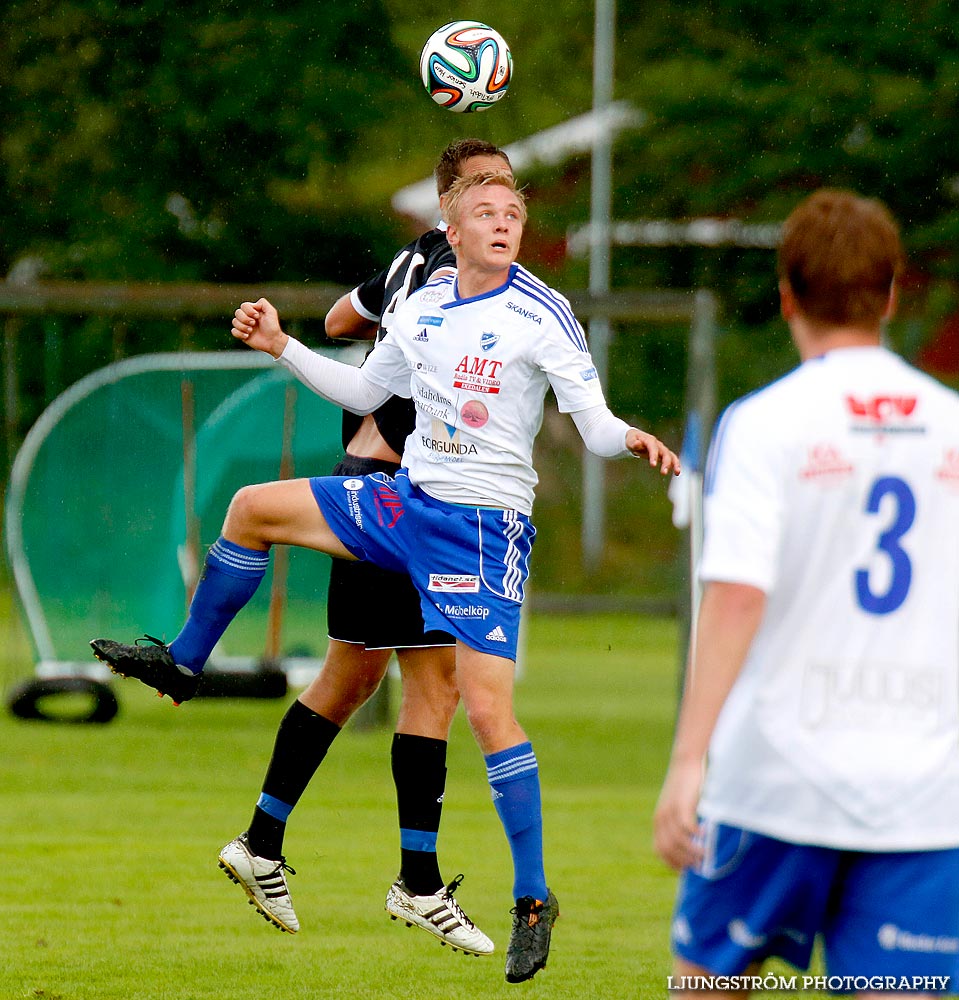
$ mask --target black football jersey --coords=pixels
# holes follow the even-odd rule
[[[436,270],[446,267],[456,267],[455,256],[447,240],[445,230],[434,228],[409,243],[396,254],[390,266],[372,277],[357,287],[356,294],[360,302],[368,312],[380,317],[376,340],[381,340],[388,330],[393,313],[406,299],[410,293],[422,287]],[[415,409],[412,400],[394,396],[373,413],[378,430],[390,447],[399,454],[403,452],[405,441],[415,424]],[[358,430],[362,418],[344,410],[342,431],[344,449]]]

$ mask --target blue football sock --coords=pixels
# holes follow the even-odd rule
[[[219,537],[207,554],[204,569],[190,606],[187,621],[169,648],[176,663],[197,674],[202,670],[213,649],[237,613],[252,597],[265,573],[269,562],[269,552],[245,548]]]
[[[545,901],[548,894],[543,858],[541,797],[537,762],[531,743],[527,742],[486,756],[487,776],[492,789],[494,802],[508,839],[514,864],[514,899],[529,896]]]

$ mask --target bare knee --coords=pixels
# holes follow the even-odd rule
[[[373,695],[385,674],[389,657],[389,651],[368,651],[364,647],[332,640],[320,672],[298,699],[306,706],[341,726]]]
[[[352,559],[357,558],[340,541],[326,521],[314,497],[309,480],[302,478],[245,486],[235,494],[228,509],[222,532],[227,539],[240,545],[256,549],[266,549],[275,544],[297,545],[324,552],[337,557]]]
[[[330,686],[343,710],[351,714],[363,705],[377,690],[386,672],[386,662],[377,661],[358,653],[355,659],[355,668],[346,682],[340,673],[332,678]],[[323,674],[329,673],[324,669]]]
[[[484,754],[494,753],[517,745],[526,740],[526,736],[513,714],[511,705],[492,698],[474,696],[469,701],[464,703],[467,719],[478,745]]]
[[[235,493],[229,505],[223,527],[224,536],[235,542],[253,547],[267,547],[269,543],[265,540],[263,530],[269,519],[268,514],[269,507],[262,485],[246,485]],[[251,541],[260,543],[259,545],[251,544]]]
[[[515,665],[512,660],[471,649],[461,642],[457,647],[456,676],[468,721],[479,746],[484,754],[494,753],[522,743],[526,738],[514,715],[513,704],[513,686]]]

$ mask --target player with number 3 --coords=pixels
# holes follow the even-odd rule
[[[704,590],[671,760],[655,817],[655,841],[662,858],[683,872],[671,936],[677,976],[754,974],[773,955],[805,970],[816,938],[821,937],[827,974],[840,977],[956,976],[959,935],[959,396],[905,363],[881,343],[882,323],[894,310],[901,249],[897,225],[882,204],[847,192],[823,190],[803,201],[785,223],[779,257],[781,309],[802,362],[791,374],[731,405],[720,421],[711,448],[704,485],[704,542],[699,574]]]

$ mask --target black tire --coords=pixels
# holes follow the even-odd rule
[[[117,715],[119,706],[112,688],[105,683],[84,677],[56,677],[30,680],[17,685],[7,697],[7,704],[12,714],[21,719],[51,722],[87,723],[108,723]],[[75,695],[91,695],[92,701],[90,709],[84,715],[57,715],[42,707],[40,701],[60,694]]]

